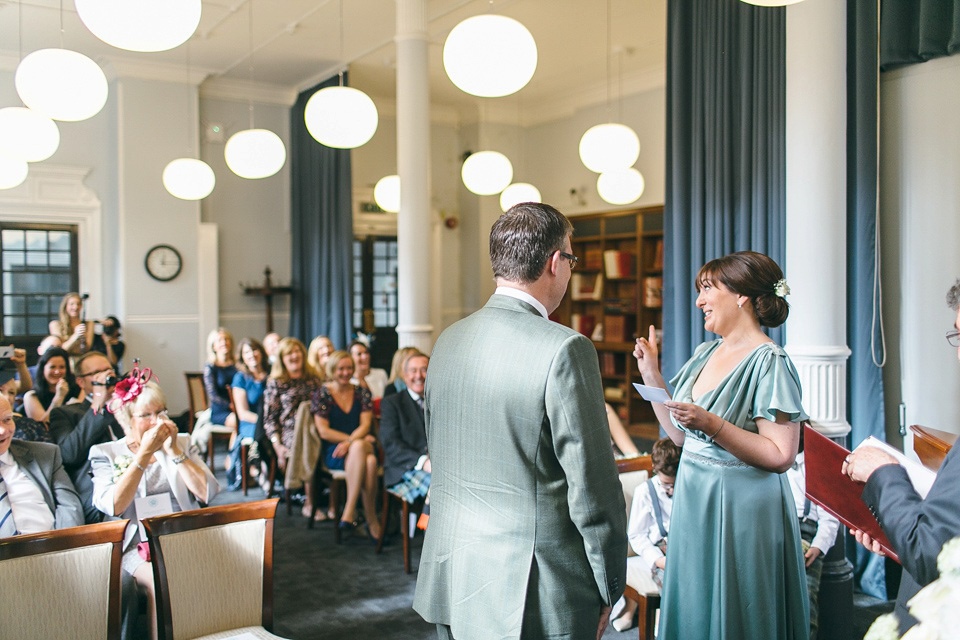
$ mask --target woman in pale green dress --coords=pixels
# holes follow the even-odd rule
[[[697,275],[697,306],[704,312],[706,330],[719,335],[720,339],[701,344],[671,382],[674,387],[673,401],[653,405],[662,427],[683,452],[677,477],[661,607],[659,640],[800,640],[809,637],[808,603],[800,539],[791,490],[784,474],[797,456],[801,421],[805,420],[798,374],[786,353],[763,333],[760,326],[776,327],[786,321],[788,288],[779,267],[767,256],[753,252],[738,252],[707,263]],[[644,384],[667,389],[659,367],[655,336],[651,326],[650,339],[639,338],[634,352]]]

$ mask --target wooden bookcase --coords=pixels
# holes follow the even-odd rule
[[[637,335],[647,335],[651,323],[659,330],[662,325],[663,240],[663,206],[659,205],[647,208],[574,216],[570,217],[574,230],[572,241],[573,254],[580,258],[565,296],[554,318],[592,338],[598,353],[605,398],[615,409],[631,435],[649,440],[658,439],[659,429],[649,404],[640,397],[632,386],[632,382],[641,382],[632,354]]]

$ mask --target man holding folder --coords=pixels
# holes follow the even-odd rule
[[[902,633],[917,622],[907,611],[907,602],[922,588],[938,578],[936,559],[944,543],[960,534],[960,447],[954,446],[947,455],[927,496],[923,498],[916,492],[904,468],[890,455],[874,447],[861,447],[846,458],[841,471],[855,481],[866,483],[862,495],[863,500],[877,519],[900,559],[904,569],[895,609]],[[960,279],[947,293],[948,306],[957,314],[953,330],[947,333],[947,341],[957,349],[960,360]],[[863,531],[853,530],[857,540],[871,551],[882,554],[879,544]]]

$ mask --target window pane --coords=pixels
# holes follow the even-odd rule
[[[70,243],[70,233],[65,231],[50,231],[48,234],[49,249],[54,250],[70,251],[71,248]]]
[[[380,258],[386,256],[386,244],[382,242],[374,242],[374,258]]]
[[[63,295],[54,295],[48,297],[48,307],[50,310],[50,319],[58,319],[59,310],[59,306],[61,302]]]
[[[28,230],[26,233],[26,244],[28,250],[41,250],[45,251],[47,248],[47,231]]]
[[[26,335],[26,323],[25,318],[16,316],[12,317],[9,316],[4,318],[4,333],[6,337],[18,335]]]
[[[378,310],[374,312],[374,320],[375,326],[380,327],[385,326],[387,318],[386,312]]]
[[[11,251],[3,250],[3,269],[6,270],[16,269],[17,270],[22,269],[25,263],[25,254],[21,251]],[[7,234],[6,230],[2,233]]]
[[[59,267],[70,268],[70,253],[64,252],[51,252],[49,255],[49,265],[52,267]]]
[[[29,296],[27,299],[27,303],[28,313],[35,315],[39,315],[46,316],[47,312],[47,301],[46,297],[40,296]]]
[[[45,317],[34,317],[32,316],[28,318],[28,335],[47,335],[48,329],[48,322]]]
[[[4,250],[19,249],[24,249],[24,231],[11,229],[6,229],[2,231],[2,244]]]
[[[32,266],[47,267],[47,255],[45,252],[29,251],[27,253],[27,265]]]
[[[51,273],[47,275],[48,284],[47,292],[58,292],[62,296],[71,290],[71,278],[69,273]]]
[[[25,301],[23,297],[19,296],[8,296],[4,296],[4,314],[24,313]]]

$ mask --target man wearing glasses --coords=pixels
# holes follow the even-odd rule
[[[92,503],[93,486],[90,463],[88,459],[90,448],[94,445],[118,439],[124,435],[121,428],[112,415],[104,408],[113,391],[113,385],[108,383],[108,379],[114,375],[114,370],[106,356],[100,352],[90,351],[79,358],[75,366],[76,378],[84,393],[84,402],[60,406],[50,414],[50,433],[55,442],[59,445],[64,466],[77,489],[83,504],[86,523],[90,524],[102,521],[103,515]]]
[[[431,514],[422,553],[414,609],[437,627],[438,637],[465,640],[484,638],[600,638],[607,623],[611,606],[625,589],[626,532],[624,499],[613,458],[596,350],[589,338],[547,319],[563,299],[576,259],[571,252],[571,223],[554,208],[537,202],[514,205],[493,225],[489,240],[491,263],[498,289],[482,309],[444,331],[433,350],[425,392],[427,448],[431,459]]]
[[[875,448],[863,447],[850,455],[844,465],[844,472],[856,481],[866,483],[861,497],[877,519],[900,559],[904,569],[895,609],[902,633],[917,622],[908,612],[906,604],[920,589],[938,578],[936,559],[944,543],[960,534],[960,446],[955,445],[946,456],[927,496],[923,499],[916,493],[905,471],[894,458]],[[960,279],[948,290],[947,303],[956,315],[953,329],[946,334],[947,342],[955,349],[960,360]],[[862,531],[853,531],[858,541],[871,551],[883,555],[879,544]]]

